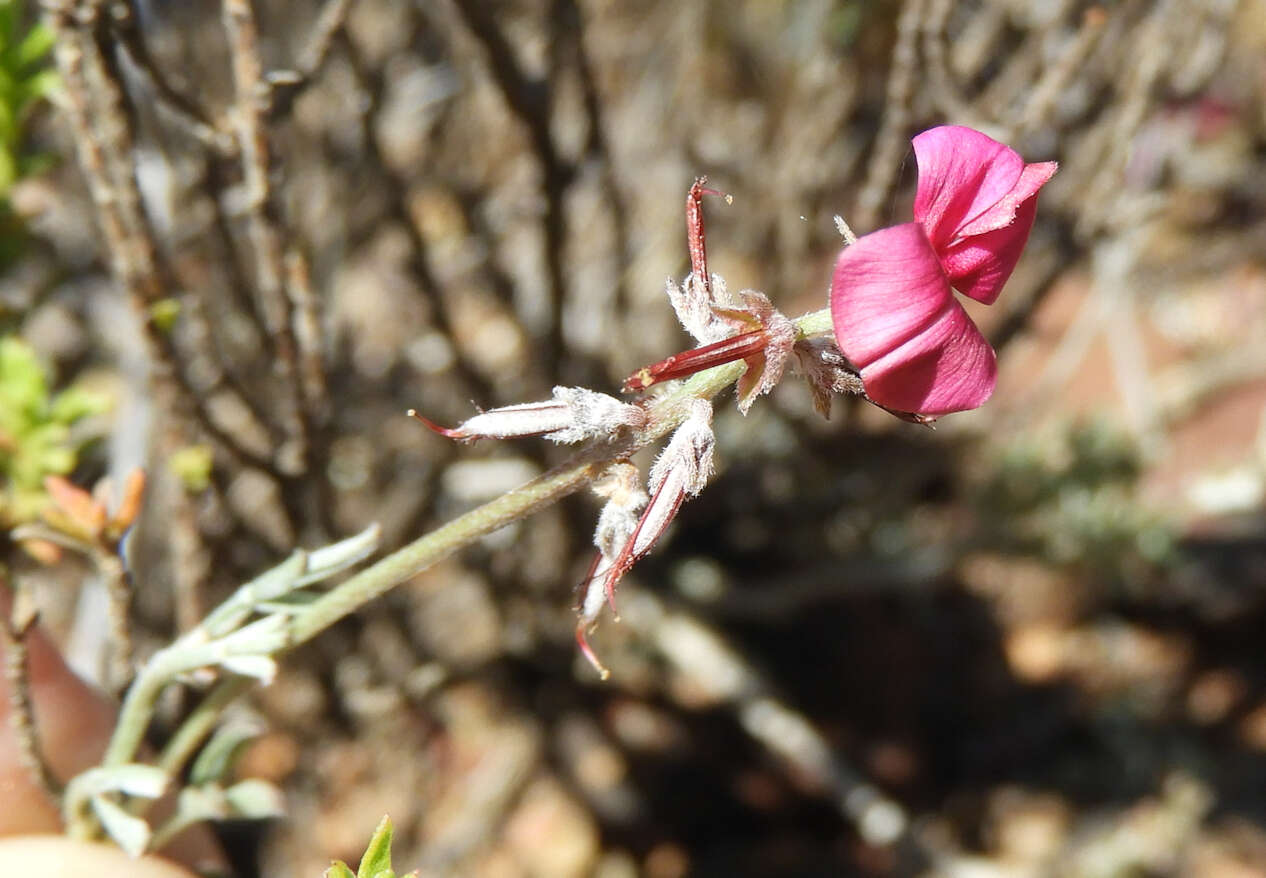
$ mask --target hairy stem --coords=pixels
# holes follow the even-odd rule
[[[797,340],[811,336],[822,335],[834,332],[830,308],[825,308],[818,311],[808,313],[799,318],[795,322]]]
[[[668,434],[680,424],[692,399],[713,397],[741,376],[745,364],[736,361],[698,374],[651,403],[647,427],[625,441],[586,448],[568,461],[520,487],[466,513],[395,552],[330,591],[296,616],[290,629],[291,645],[302,643],[406,579],[482,537],[535,512],[587,486],[603,474],[612,463],[619,461]]]
[[[422,570],[483,537],[553,503],[596,481],[610,466],[667,435],[687,416],[691,400],[716,396],[743,375],[743,362],[731,362],[700,373],[658,395],[649,405],[647,426],[624,439],[587,448],[556,468],[426,534],[340,584],[294,616],[287,631],[287,649],[307,641]],[[162,755],[162,768],[177,773],[210,733],[221,710],[249,687],[251,681],[234,675],[217,684],[176,734]],[[150,720],[160,675],[142,672],[123,706],[104,764],[117,766],[133,760]],[[820,334],[830,329],[829,310],[807,314],[796,321],[797,337]]]
[[[742,362],[733,362],[699,373],[652,401],[646,427],[624,442],[601,445],[581,451],[572,459],[520,487],[470,511],[404,547],[331,590],[296,617],[290,630],[291,646],[302,643],[406,579],[482,537],[559,500],[590,484],[611,465],[668,434],[684,420],[691,399],[713,397],[740,378],[745,367]],[[829,308],[805,315],[796,321],[797,338],[831,331]]]

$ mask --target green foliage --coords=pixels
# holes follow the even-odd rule
[[[23,5],[15,0],[0,0],[0,199],[6,200],[10,189],[14,182],[37,168],[40,159],[24,157],[21,152],[23,125],[32,108],[52,92],[57,82],[56,73],[45,65],[55,37],[51,30],[39,22],[23,33]]]
[[[336,861],[325,871],[325,878],[397,878],[391,863],[391,847],[393,827],[389,817],[384,816],[374,833],[354,875],[349,867],[341,861]]]
[[[214,461],[213,451],[209,445],[192,445],[175,451],[168,459],[168,468],[177,477],[188,492],[196,494],[206,490],[209,485]]]
[[[191,785],[197,786],[219,782],[230,775],[236,761],[248,744],[258,736],[259,730],[250,725],[229,723],[218,729],[196,758],[189,772],[189,781]]]
[[[110,403],[103,395],[73,386],[55,395],[50,393],[46,376],[34,352],[25,342],[13,337],[0,338],[0,527],[6,530],[37,517],[48,501],[43,479],[50,475],[67,475],[75,466],[83,440],[72,437],[71,426],[85,416],[105,411]]]
[[[1075,425],[1058,437],[1012,444],[982,487],[976,507],[986,533],[1006,536],[1004,550],[1041,559],[1047,563],[1092,569],[1122,584],[1145,578],[1150,567],[1174,562],[1174,542],[1164,518],[1139,503],[1135,484],[1143,469],[1136,446],[1125,436],[1101,423]]]
[[[14,183],[43,169],[51,161],[47,155],[27,154],[23,148],[25,125],[34,107],[51,95],[58,82],[57,73],[46,64],[54,42],[53,31],[40,22],[24,30],[24,4],[18,0],[0,0],[0,268],[7,266],[20,256],[25,238],[25,227],[13,210],[9,200],[10,191]]]
[[[156,302],[150,306],[150,317],[157,328],[164,333],[170,332],[180,314],[180,301],[175,298],[165,298]]]

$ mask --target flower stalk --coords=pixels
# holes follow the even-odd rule
[[[702,371],[647,402],[646,424],[621,440],[584,449],[565,462],[520,487],[471,510],[410,543],[353,576],[290,615],[284,631],[284,644],[274,654],[285,652],[309,640],[399,584],[496,530],[534,513],[596,482],[615,464],[675,431],[690,414],[693,401],[713,398],[738,380],[746,366],[739,360]],[[167,773],[176,774],[210,734],[222,709],[252,686],[254,679],[229,673],[214,686],[169,743],[159,762]],[[129,698],[107,751],[106,766],[133,763],[153,714],[154,696],[151,679],[137,680],[145,691]],[[798,338],[830,331],[830,311],[812,312],[794,322]]]

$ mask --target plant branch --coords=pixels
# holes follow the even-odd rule
[[[570,460],[514,490],[468,512],[406,546],[344,582],[297,614],[290,629],[290,647],[301,644],[413,575],[484,536],[557,501],[593,482],[614,462],[622,460],[673,431],[685,417],[691,400],[714,397],[740,377],[746,366],[741,362],[732,362],[701,372],[654,399],[649,405],[647,426],[622,443],[603,444],[580,452]],[[798,339],[830,331],[831,323],[829,308],[805,315],[795,322]]]
[[[155,368],[152,382],[162,411],[188,415],[231,456],[271,473],[271,461],[252,452],[237,441],[231,430],[213,418],[200,392],[191,383],[171,337],[155,323],[153,306],[168,296],[157,266],[157,247],[140,206],[140,194],[128,161],[133,147],[121,88],[112,80],[100,47],[78,20],[89,12],[70,0],[65,0],[49,6],[49,19],[57,38],[55,57],[65,96],[62,106],[70,124],[80,164],[96,209],[97,221],[104,238],[112,274],[121,285],[142,328],[149,358]],[[170,448],[188,444],[184,437],[172,435],[165,440]]]
[[[692,400],[717,396],[743,374],[745,364],[733,361],[698,374],[671,387],[647,403],[647,426],[622,440],[586,448],[558,467],[432,531],[343,582],[310,604],[298,608],[288,620],[283,641],[286,650],[302,644],[422,570],[487,535],[580,490],[600,477],[612,463],[622,460],[673,431],[685,418]],[[138,676],[124,704],[103,765],[122,765],[135,759],[161,688],[171,681],[172,670],[166,661],[151,661]],[[171,739],[160,758],[161,768],[174,774],[210,734],[222,709],[250,687],[252,679],[232,674],[215,687]],[[829,309],[804,315],[795,324],[798,338],[830,331]]]
[[[524,485],[470,511],[390,555],[332,590],[297,615],[290,630],[291,646],[306,641],[401,582],[478,539],[555,502],[589,484],[602,475],[612,463],[625,458],[672,431],[684,419],[690,399],[714,397],[743,373],[744,365],[740,362],[726,364],[695,376],[652,402],[647,427],[624,442],[606,444],[587,449],[563,464]]]
[[[235,96],[233,126],[238,142],[247,197],[247,229],[254,257],[255,281],[260,310],[276,357],[275,368],[284,392],[279,414],[290,441],[278,458],[278,466],[291,477],[306,471],[309,453],[307,429],[299,372],[297,347],[292,324],[294,307],[285,284],[283,232],[277,216],[269,174],[271,154],[266,125],[267,93],[259,50],[259,35],[251,0],[224,0],[221,19],[229,41]]]
[[[512,45],[483,3],[472,0],[454,0],[454,5],[467,29],[484,47],[489,70],[509,109],[524,125],[541,170],[541,185],[545,206],[542,222],[544,234],[543,251],[551,300],[551,320],[547,337],[543,340],[548,358],[557,365],[565,353],[562,333],[563,311],[567,285],[563,265],[563,254],[567,233],[564,196],[575,175],[575,167],[561,156],[551,130],[551,115],[555,104],[550,79],[530,76],[520,65]],[[566,9],[555,5],[552,14],[566,13]],[[559,379],[556,367],[552,378]]]
[[[906,0],[897,21],[897,38],[892,55],[881,127],[875,139],[868,166],[866,181],[859,196],[855,216],[863,229],[873,229],[878,223],[882,207],[890,192],[900,165],[911,115],[911,105],[918,68],[918,39],[925,0]]]
[[[248,691],[254,682],[252,678],[230,674],[215,686],[181,724],[163,749],[158,760],[158,766],[170,775],[174,776],[181,772],[186,764],[195,754],[214,729],[225,709],[241,695]]]
[[[133,65],[149,82],[159,103],[195,137],[218,155],[231,156],[238,147],[230,135],[220,130],[206,112],[191,98],[176,89],[162,71],[147,46],[140,24],[136,0],[129,0],[117,8],[123,12],[111,17],[111,25],[120,45],[127,54]]]
[[[8,690],[8,722],[19,750],[19,760],[36,786],[42,790],[54,805],[60,804],[62,787],[46,760],[41,748],[30,679],[29,656],[25,637],[34,621],[34,614],[23,620],[16,620],[10,600],[0,600],[0,649],[3,653],[4,675]],[[8,591],[10,587],[0,569],[0,590]]]
[[[105,586],[108,599],[107,623],[110,631],[109,640],[111,652],[109,673],[108,677],[112,693],[117,695],[130,683],[133,673],[133,643],[129,621],[129,614],[132,601],[132,586],[123,559],[118,552],[107,552],[103,547],[93,552],[93,560]]]

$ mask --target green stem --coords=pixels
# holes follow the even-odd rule
[[[647,426],[624,440],[587,448],[552,470],[432,531],[341,583],[295,615],[289,627],[287,649],[307,641],[410,577],[483,537],[569,495],[592,483],[612,464],[661,439],[683,422],[692,399],[713,397],[735,382],[746,368],[742,362],[731,362],[700,373],[656,396],[648,406]],[[175,774],[209,735],[222,708],[249,688],[251,680],[232,676],[217,685],[171,740],[159,761],[165,770]],[[141,674],[123,706],[104,764],[115,765],[133,760],[149,722],[158,688],[159,674]],[[830,331],[830,313],[825,310],[804,315],[796,321],[798,338]]]
[[[795,321],[798,338],[825,334],[833,332],[833,324],[830,309],[826,308],[815,312],[810,312]]]
[[[647,427],[625,442],[598,446],[581,452],[572,459],[520,487],[470,511],[404,547],[342,583],[295,616],[290,629],[291,646],[301,644],[411,576],[482,537],[559,500],[595,481],[615,461],[622,460],[674,430],[684,418],[690,399],[711,398],[738,379],[745,367],[742,362],[733,362],[699,373],[654,400],[649,407]]]
[[[145,666],[129,688],[120,710],[119,720],[101,762],[102,768],[125,764],[134,760],[161,692],[171,679],[163,670],[151,662]]]
[[[182,723],[161,752],[157,765],[173,777],[182,770],[186,762],[191,759],[214,729],[226,707],[240,695],[248,691],[256,681],[251,678],[231,675],[219,681]]]
[[[296,616],[290,630],[291,647],[306,641],[396,585],[478,539],[559,500],[596,480],[611,463],[625,458],[674,430],[684,420],[690,399],[712,398],[738,379],[746,366],[738,361],[701,372],[656,398],[650,405],[646,428],[622,444],[598,446],[584,451],[549,472],[465,514],[386,557],[329,592]],[[806,314],[795,321],[798,338],[832,331],[829,308]]]

